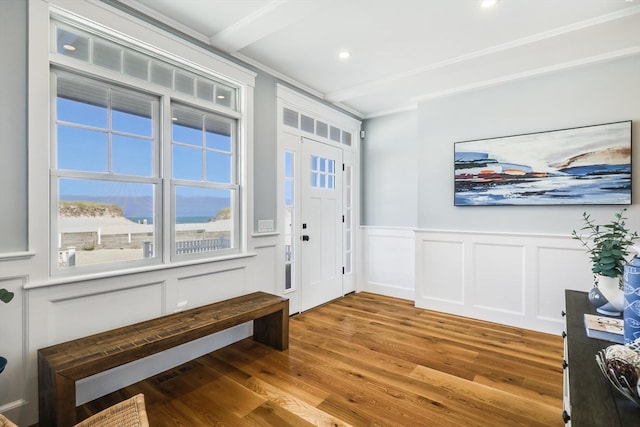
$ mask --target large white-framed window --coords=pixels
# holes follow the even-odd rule
[[[121,40],[113,34],[67,18],[53,17],[50,28],[51,122],[50,176],[51,274],[81,274],[201,259],[208,260],[240,254],[243,249],[242,190],[240,138],[246,125],[241,109],[241,85],[206,72],[203,68],[137,45],[129,39]]]

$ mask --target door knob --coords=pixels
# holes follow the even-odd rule
[[[302,235],[302,241],[308,241],[310,240],[310,236],[308,235]]]

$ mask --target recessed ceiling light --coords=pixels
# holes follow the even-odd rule
[[[498,2],[498,0],[481,0],[480,5],[483,8],[489,8],[496,5]]]
[[[338,55],[340,59],[344,59],[342,60],[349,59],[351,55],[351,53],[349,51],[340,51]]]
[[[68,51],[75,51],[76,49],[77,48],[73,45],[69,44],[65,44],[64,46],[63,44],[63,48]]]
[[[225,95],[217,95],[217,99],[225,99]]]

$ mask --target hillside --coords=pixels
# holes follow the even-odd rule
[[[119,218],[125,218],[121,207],[116,205],[96,202],[76,201],[60,201],[59,214],[64,217],[96,217]]]

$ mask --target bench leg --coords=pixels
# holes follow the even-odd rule
[[[57,374],[56,379],[56,399],[55,406],[57,427],[73,427],[76,423],[76,385],[75,381]]]
[[[253,325],[253,339],[257,341],[281,351],[288,349],[289,341],[289,302],[287,300],[282,302],[282,309],[276,312],[254,320]]]

